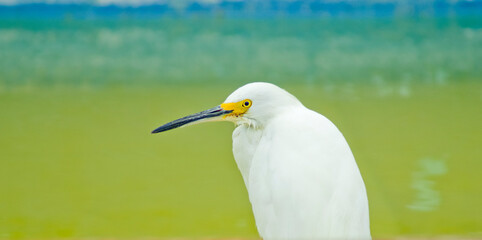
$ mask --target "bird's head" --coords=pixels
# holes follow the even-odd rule
[[[255,127],[261,127],[278,114],[282,113],[286,108],[302,106],[300,102],[292,95],[275,85],[269,83],[259,82],[255,82],[243,86],[235,91],[221,104],[213,108],[197,113],[178,119],[163,125],[151,132],[158,133],[187,125],[191,125],[204,122],[217,121],[231,121],[238,125],[245,124]]]

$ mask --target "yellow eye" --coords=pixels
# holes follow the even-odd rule
[[[243,101],[242,106],[245,107],[250,107],[252,103],[251,100],[247,99]]]
[[[246,99],[241,101],[236,102],[226,103],[221,104],[220,107],[225,110],[229,110],[233,111],[231,113],[224,116],[224,117],[233,116],[237,117],[241,116],[249,110],[249,109],[252,105],[252,101],[250,99]]]

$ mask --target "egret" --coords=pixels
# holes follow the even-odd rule
[[[256,82],[242,86],[226,98],[225,102],[213,108],[175,120],[156,129],[151,133],[158,133],[183,126],[212,121],[230,121],[235,123],[236,127],[232,135],[234,157],[247,189],[259,234],[264,240],[277,239],[371,239],[369,221],[368,201],[364,183],[353,155],[343,135],[332,122],[322,115],[307,108],[295,97],[280,87],[269,83]]]

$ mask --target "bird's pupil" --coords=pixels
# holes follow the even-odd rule
[[[248,106],[249,104],[249,102],[245,102],[245,106]]]

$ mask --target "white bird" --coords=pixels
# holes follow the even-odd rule
[[[233,133],[233,154],[247,188],[258,231],[261,237],[266,240],[275,239],[371,239],[369,221],[368,201],[364,183],[350,148],[342,134],[332,122],[318,113],[307,108],[295,97],[286,91],[272,84],[259,82],[245,85],[233,92],[222,104],[211,109],[170,122],[156,129],[153,133],[161,132],[189,124],[211,121],[230,121],[235,123],[236,127]]]

